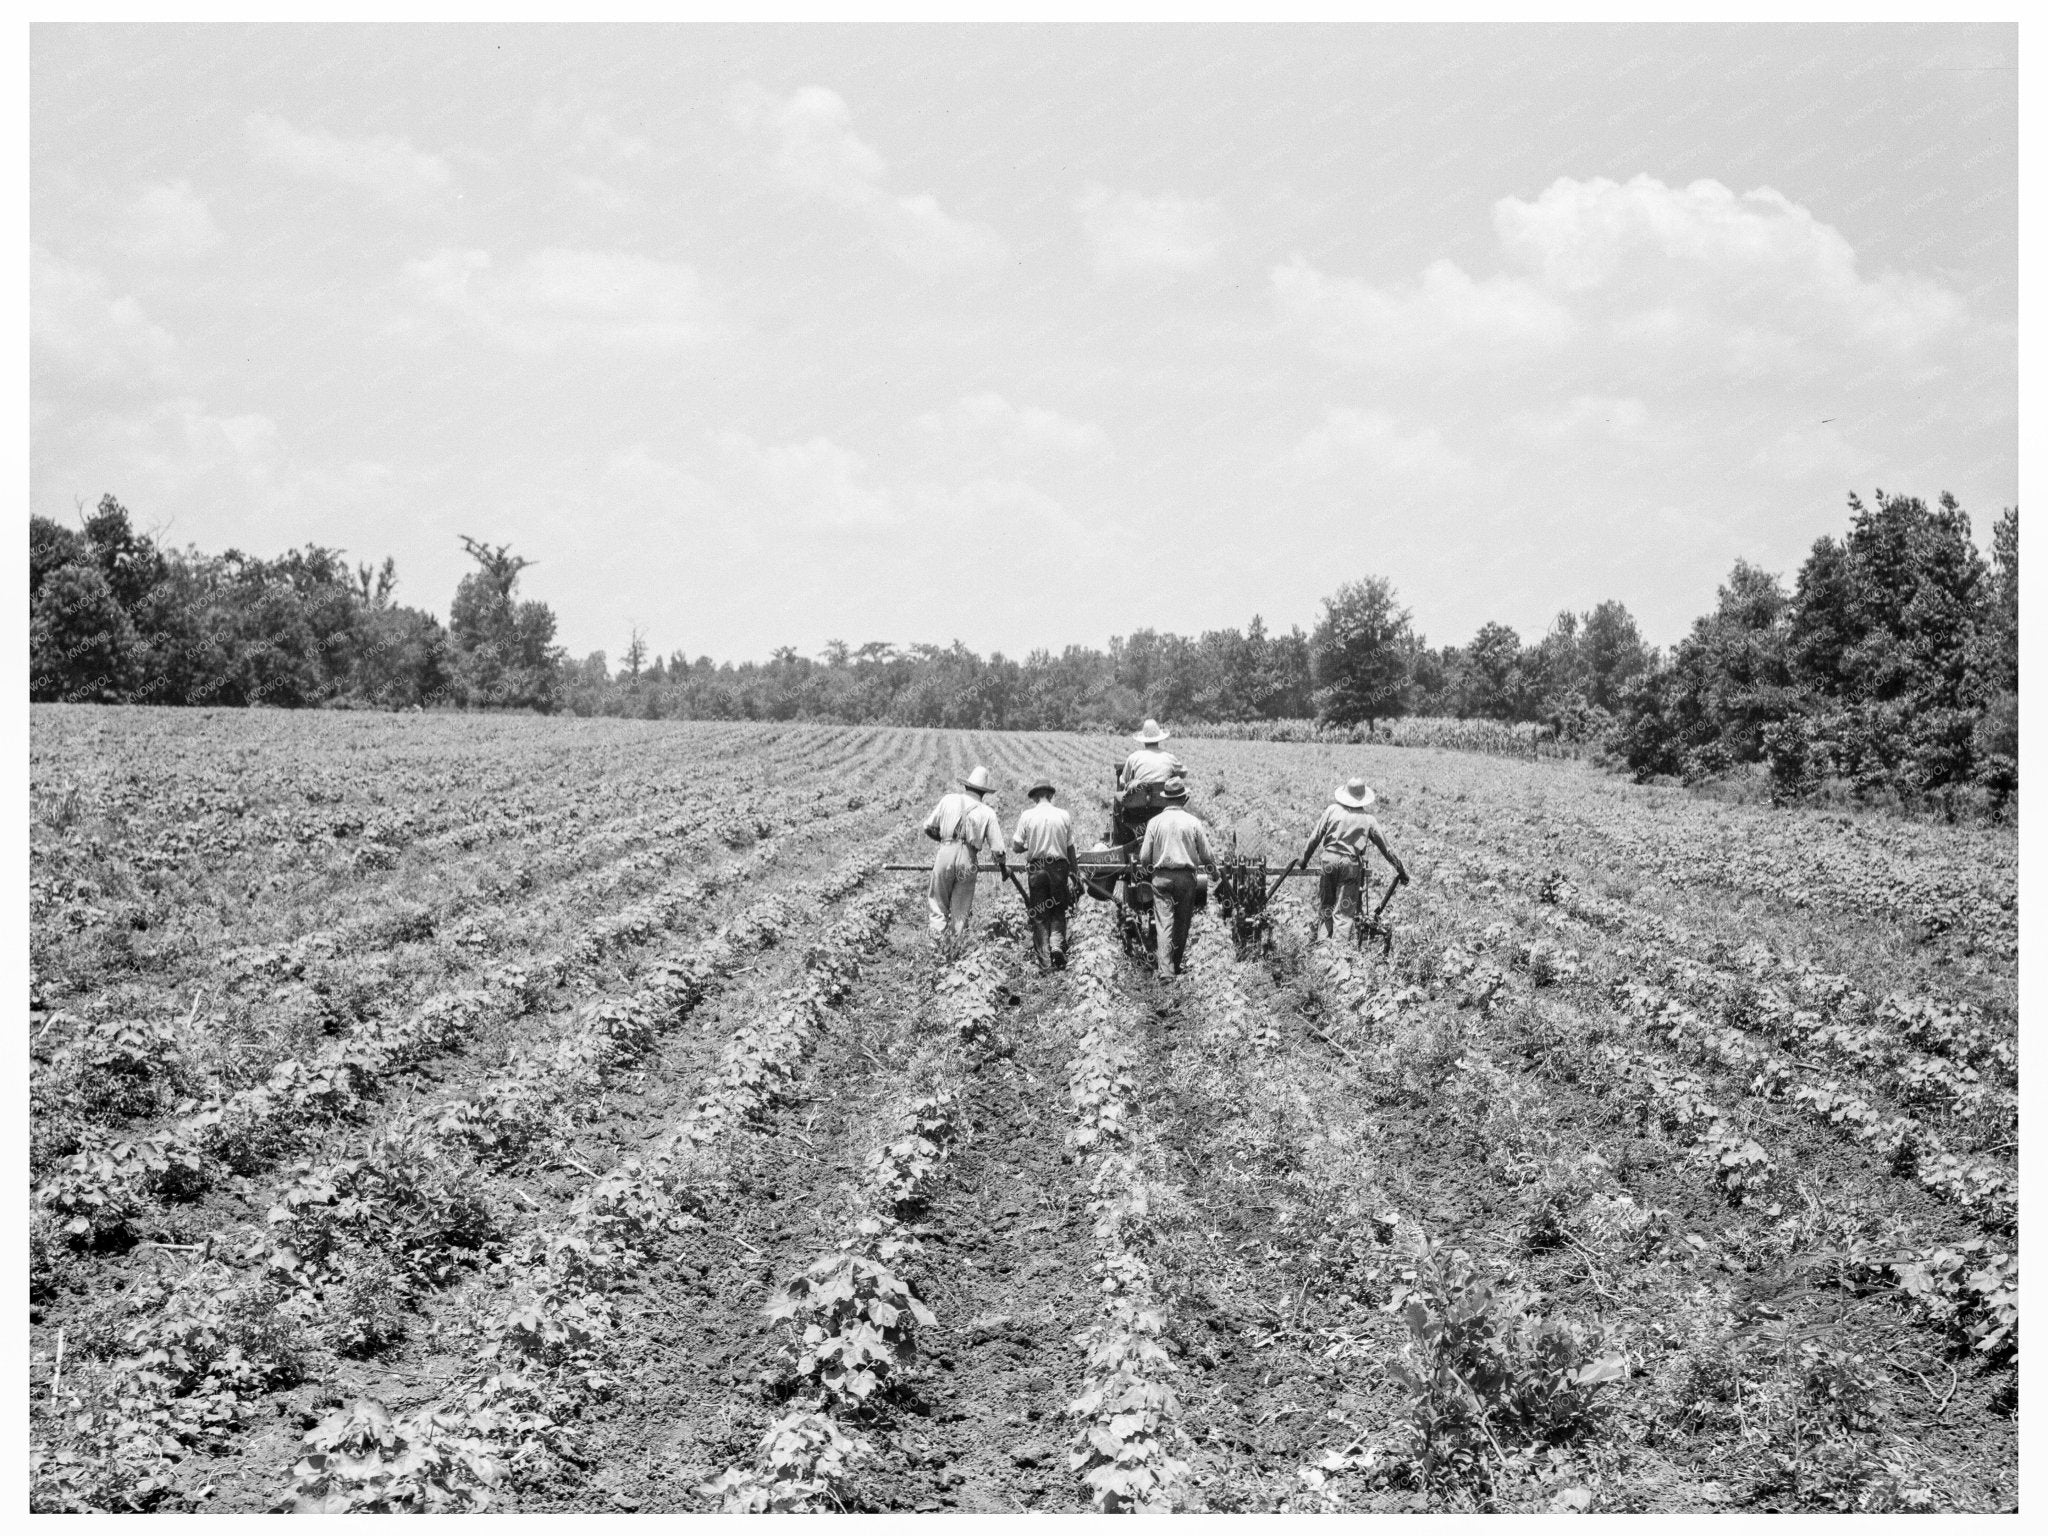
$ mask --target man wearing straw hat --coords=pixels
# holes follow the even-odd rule
[[[1177,756],[1161,750],[1161,745],[1170,738],[1170,733],[1162,730],[1155,719],[1147,718],[1135,738],[1141,745],[1127,757],[1118,787],[1127,789],[1136,784],[1164,783],[1167,779],[1185,773]]]
[[[1320,850],[1321,857],[1317,927],[1324,936],[1333,934],[1334,916],[1341,906],[1342,915],[1355,919],[1360,916],[1364,875],[1363,860],[1368,844],[1377,848],[1394,870],[1397,885],[1410,882],[1402,861],[1389,849],[1376,819],[1367,812],[1377,798],[1362,778],[1354,777],[1335,791],[1333,802],[1323,813],[1310,835],[1300,861],[1305,869]]]
[[[1077,862],[1070,814],[1053,804],[1055,788],[1048,778],[1041,777],[1026,791],[1031,805],[1018,817],[1011,843],[1012,850],[1027,857],[1026,883],[1034,957],[1041,969],[1065,969],[1067,912],[1074,899],[1073,881]]]
[[[1167,780],[1185,774],[1178,757],[1160,749],[1168,735],[1154,719],[1147,718],[1136,738],[1141,745],[1130,754],[1117,776],[1117,803],[1112,817],[1113,839],[1119,843],[1137,839],[1163,805],[1162,789]]]
[[[1196,874],[1197,867],[1206,869],[1213,882],[1218,872],[1205,825],[1185,809],[1188,795],[1184,779],[1176,776],[1166,781],[1163,792],[1166,805],[1148,822],[1136,862],[1151,867],[1154,901],[1170,910],[1168,961],[1173,975],[1182,974],[1188,937],[1200,889]]]
[[[974,901],[979,853],[989,850],[999,870],[1006,869],[1006,853],[997,815],[984,801],[990,787],[986,767],[977,765],[963,782],[963,790],[944,795],[924,825],[924,834],[941,845],[935,857],[928,893],[928,919],[932,937],[965,935]]]

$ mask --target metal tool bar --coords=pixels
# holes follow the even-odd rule
[[[1121,860],[1097,859],[1092,861],[1084,853],[1078,861],[1077,867],[1088,870],[1129,870],[1136,872],[1149,867]],[[881,866],[885,871],[902,872],[930,873],[933,867],[930,863],[894,863]],[[1290,878],[1310,878],[1318,876],[1321,871],[1296,869],[1291,871],[1268,871],[1265,878],[1274,881]],[[993,874],[1001,872],[995,864],[976,864],[975,871],[981,874]],[[1013,874],[1021,865],[1021,860],[1008,867]],[[1255,867],[1251,872],[1258,873]]]

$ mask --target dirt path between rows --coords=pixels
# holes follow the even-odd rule
[[[1012,987],[1017,1003],[996,1026],[1010,1054],[988,1058],[964,1085],[971,1140],[955,1153],[935,1197],[919,1221],[927,1246],[920,1284],[938,1320],[922,1337],[929,1367],[890,1416],[901,1453],[853,1480],[850,1507],[880,1510],[1072,1510],[1086,1507],[1065,1460],[1070,1435],[1062,1409],[1081,1389],[1083,1354],[1075,1337],[1094,1317],[1093,1245],[1084,1191],[1064,1151],[1066,1064],[1074,1043],[1060,1016],[1070,996],[1062,976],[1040,976],[1027,967]]]

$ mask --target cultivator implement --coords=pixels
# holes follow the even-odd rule
[[[1298,859],[1275,871],[1264,859],[1239,854],[1234,850],[1218,861],[1218,875],[1213,885],[1205,871],[1197,874],[1196,910],[1206,908],[1213,894],[1219,915],[1229,927],[1236,957],[1240,960],[1268,953],[1272,945],[1272,918],[1268,905],[1287,879],[1315,877],[1318,872],[1301,866]],[[1079,851],[1074,877],[1081,893],[1114,907],[1120,939],[1127,953],[1138,955],[1153,953],[1158,928],[1152,866],[1137,862],[1135,841],[1118,846]],[[1389,956],[1394,932],[1383,916],[1398,886],[1391,883],[1369,918],[1362,914],[1352,922],[1352,939],[1360,948],[1376,944]],[[984,862],[976,865],[976,874],[1002,874],[1029,910],[1029,899],[1014,869]],[[885,864],[888,871],[930,874],[929,864]]]

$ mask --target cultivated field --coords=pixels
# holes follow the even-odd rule
[[[1070,970],[1036,974],[1013,893],[985,878],[976,917],[996,920],[964,957],[932,953],[919,878],[877,869],[930,851],[916,831],[935,796],[979,760],[995,774],[1007,831],[1029,774],[1048,769],[1092,842],[1121,740],[820,727],[39,707],[32,713],[31,1425],[35,1508],[624,1509],[1999,1509],[2017,1504],[2016,849],[2012,834],[1729,808],[1564,765],[1383,748],[1184,741],[1195,811],[1242,846],[1291,857],[1336,781],[1362,771],[1416,883],[1393,899],[1393,957],[1307,941],[1306,882],[1288,885],[1272,955],[1237,965],[1213,911],[1198,921],[1188,976],[1163,985],[1124,959],[1101,906],[1078,912]]]

